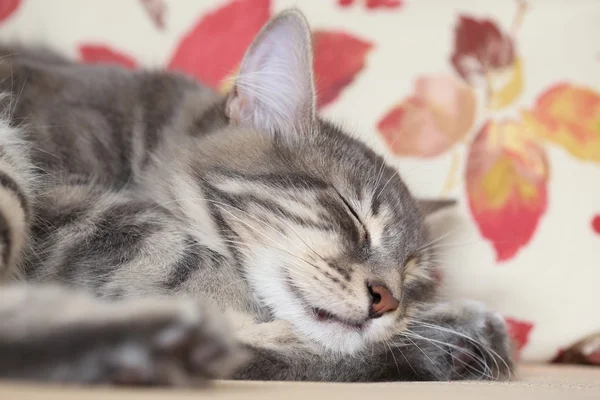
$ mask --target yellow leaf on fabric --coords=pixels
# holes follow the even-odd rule
[[[521,120],[487,121],[471,143],[467,160],[466,177],[466,188],[471,212],[483,236],[492,243],[496,251],[498,262],[512,258],[532,237],[535,232],[537,225],[547,206],[547,185],[549,173],[549,167],[544,149]]]
[[[481,180],[481,188],[487,207],[491,209],[497,209],[505,206],[510,196],[517,196],[522,202],[526,203],[537,198],[538,190],[536,186],[520,175],[522,173],[517,166],[514,158],[509,155],[502,155],[483,176]]]
[[[522,62],[520,58],[516,57],[511,65],[507,68],[499,70],[494,70],[488,74],[488,87],[490,92],[488,106],[492,110],[497,110],[508,106],[514,102],[522,92],[523,86],[523,77]]]
[[[515,173],[514,168],[511,162],[508,158],[501,158],[484,174],[481,180],[481,187],[487,208],[497,209],[504,206],[512,192]]]
[[[559,84],[544,92],[537,100],[532,110],[522,111],[522,116],[529,130],[539,138],[562,147],[575,157],[581,160],[600,162],[600,94],[588,88],[567,84]]]

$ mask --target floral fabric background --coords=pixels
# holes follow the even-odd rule
[[[130,0],[110,1],[52,0],[0,0],[0,40],[47,44],[75,59],[90,63],[105,62],[118,63],[127,68],[164,68],[188,74],[223,92],[254,35],[275,12],[294,5],[305,12],[313,28],[318,105],[322,114],[340,122],[397,166],[415,195],[459,198],[459,208],[439,214],[434,222],[444,269],[443,284],[450,298],[476,298],[503,313],[524,360],[571,360],[600,363],[600,202],[600,1],[593,0],[295,0]]]

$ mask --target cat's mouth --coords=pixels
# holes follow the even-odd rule
[[[350,321],[339,317],[325,310],[318,308],[312,307],[314,308],[310,308],[310,312],[314,318],[320,322],[326,322],[336,323],[341,325],[349,329],[356,330],[360,330],[364,329],[366,322],[362,322]]]
[[[367,325],[368,321],[355,321],[344,318],[322,308],[311,305],[295,286],[291,284],[291,278],[288,278],[288,287],[295,297],[300,300],[308,315],[312,317],[317,321],[321,323],[332,323],[350,330],[357,331],[362,331]]]

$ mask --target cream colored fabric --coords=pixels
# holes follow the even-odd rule
[[[600,301],[600,64],[600,1],[591,0],[386,0],[306,0],[241,0],[241,13],[235,14],[234,0],[119,0],[91,1],[67,0],[6,0],[0,27],[0,39],[49,44],[73,58],[94,61],[109,58],[130,66],[177,67],[198,76],[209,76],[215,89],[223,89],[222,79],[235,71],[235,64],[223,64],[226,70],[211,73],[206,67],[229,57],[239,43],[250,41],[250,32],[265,19],[288,6],[300,6],[316,32],[319,93],[334,96],[320,111],[340,122],[396,164],[415,194],[459,198],[459,208],[439,216],[434,226],[440,235],[448,234],[439,244],[447,294],[452,298],[476,298],[484,301],[507,317],[525,360],[551,360],[568,345],[600,330],[597,308]],[[457,55],[464,77],[451,61],[457,49],[456,29],[470,22],[472,27]],[[180,49],[197,26],[203,26],[211,38]],[[211,60],[197,66],[183,56],[205,53],[210,46],[218,49]],[[221,12],[227,17],[207,28],[206,19]],[[480,62],[488,66],[482,77],[472,72]],[[468,52],[470,39],[484,61]],[[231,38],[234,27],[245,34]]]

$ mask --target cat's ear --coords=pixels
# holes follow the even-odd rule
[[[294,131],[315,120],[315,92],[313,80],[313,68],[311,36],[307,21],[300,11],[290,10],[278,14],[263,28],[249,48],[242,61],[238,76],[227,101],[226,112],[233,124],[246,124],[262,131]]]
[[[424,217],[428,217],[441,210],[449,208],[455,206],[457,203],[457,201],[452,199],[419,199],[417,200],[420,210]]]

